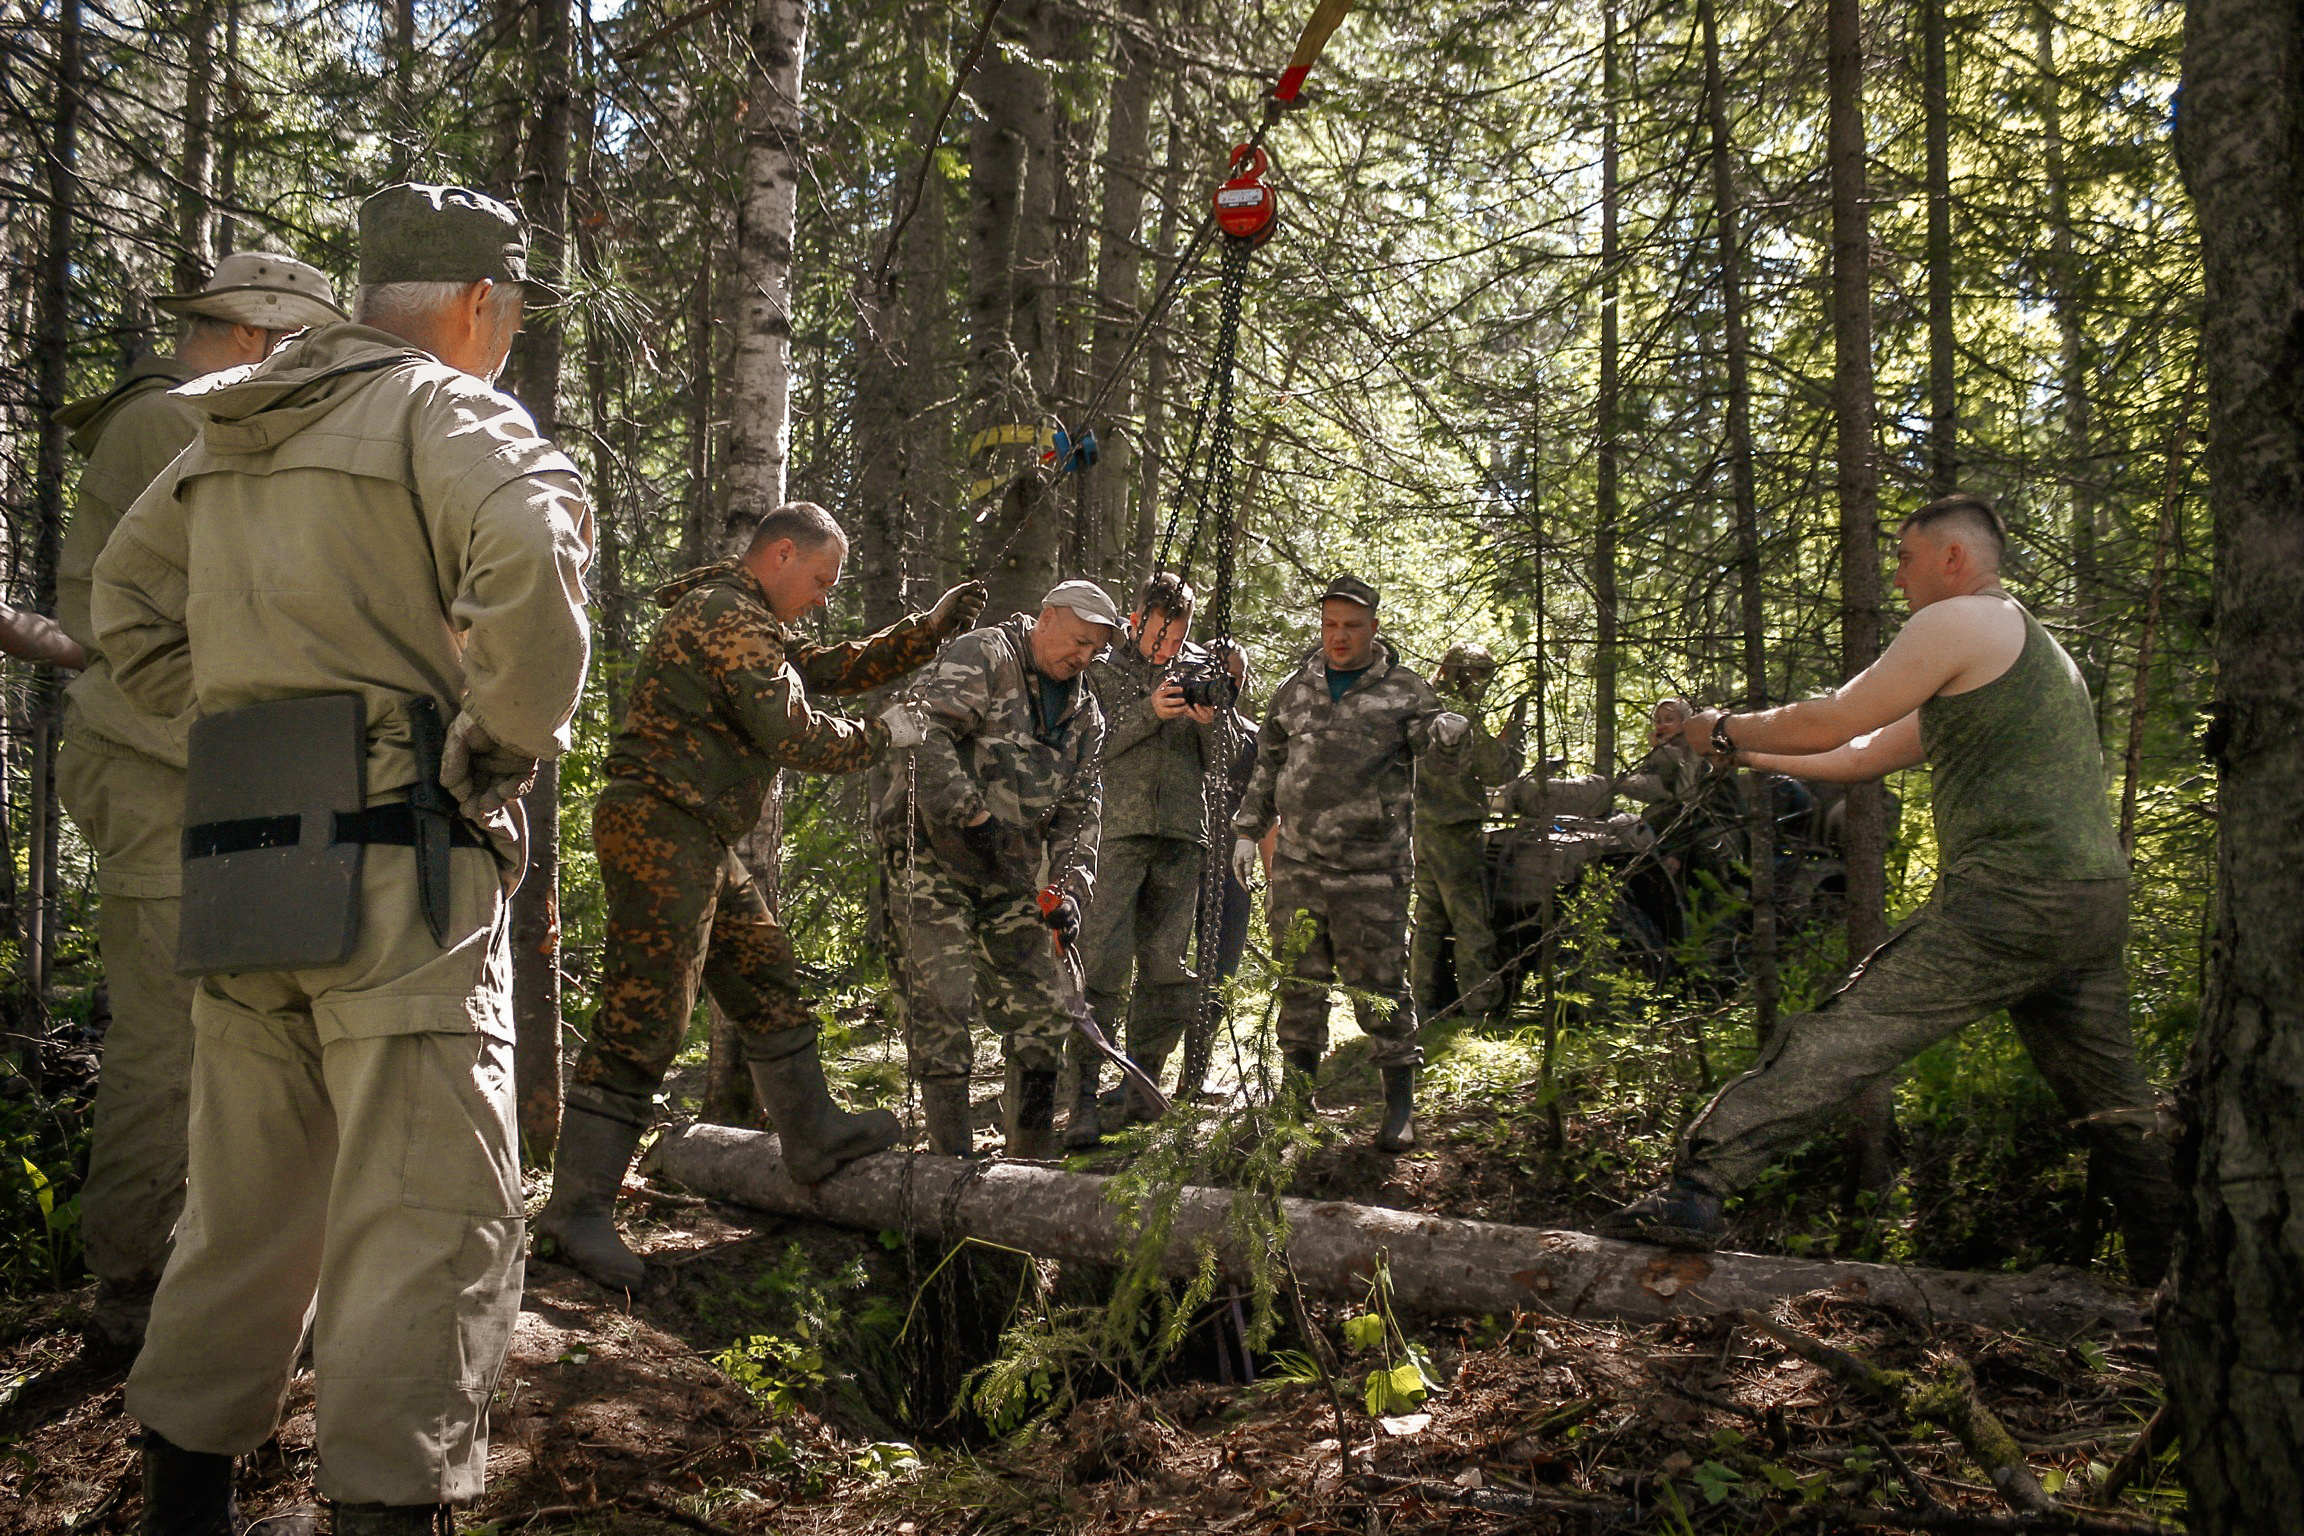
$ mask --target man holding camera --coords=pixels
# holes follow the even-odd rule
[[[1197,981],[1187,962],[1207,838],[1204,780],[1213,740],[1214,704],[1190,701],[1187,684],[1203,693],[1228,680],[1201,648],[1188,642],[1196,596],[1181,576],[1164,571],[1152,577],[1128,626],[1129,639],[1091,666],[1086,676],[1107,723],[1102,766],[1103,808],[1096,895],[1086,914],[1082,940],[1089,1004],[1099,1022],[1114,1033],[1125,1013],[1127,1053],[1156,1081],[1190,1019]],[[1095,1145],[1099,1062],[1095,1052],[1076,1036],[1067,1049],[1079,1066],[1080,1084],[1064,1140],[1073,1148]],[[1126,1103],[1131,1119],[1150,1120],[1158,1110],[1131,1086]],[[1130,997],[1132,971],[1139,982]]]
[[[1250,786],[1232,822],[1235,870],[1245,882],[1259,860],[1259,842],[1277,820],[1279,837],[1270,868],[1270,913],[1276,954],[1287,955],[1299,913],[1311,925],[1283,985],[1277,1034],[1289,1073],[1309,1084],[1325,1051],[1330,984],[1339,977],[1352,990],[1355,1013],[1382,1074],[1386,1101],[1376,1146],[1397,1153],[1414,1147],[1414,1068],[1422,1062],[1416,1011],[1406,977],[1412,786],[1417,758],[1432,751],[1451,761],[1471,732],[1466,717],[1444,711],[1432,690],[1378,634],[1378,591],[1355,575],[1332,579],[1321,597],[1322,642],[1278,688],[1265,718]]]
[[[896,754],[874,822],[883,850],[893,980],[903,999],[910,1070],[919,1083],[931,1153],[965,1157],[973,1154],[969,1091],[977,1006],[1001,1037],[1018,1074],[1008,1145],[1011,1156],[1043,1159],[1055,1155],[1054,1100],[1072,996],[1049,936],[1077,945],[1096,875],[1100,806],[1097,767],[1105,732],[1102,712],[1082,674],[1123,628],[1118,606],[1093,582],[1073,580],[1050,590],[1037,617],[1021,615],[959,637],[915,685],[910,697],[925,708],[922,742]]]
[[[1482,840],[1489,786],[1509,783],[1519,772],[1520,746],[1516,727],[1500,740],[1482,723],[1478,708],[1497,671],[1493,656],[1481,645],[1460,643],[1448,649],[1433,683],[1441,696],[1460,705],[1471,726],[1464,747],[1447,763],[1434,756],[1418,767],[1415,792],[1415,925],[1410,954],[1412,989],[1421,1019],[1428,1022],[1441,1010],[1439,975],[1442,946],[1452,944],[1457,1013],[1475,1027],[1497,1022],[1505,1003]]]

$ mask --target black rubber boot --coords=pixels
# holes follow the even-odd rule
[[[1012,1160],[1052,1160],[1058,1152],[1054,1128],[1056,1072],[1050,1071],[1026,1071],[1019,1074],[1017,1099],[1008,1141],[1007,1154]]]
[[[1416,1145],[1414,1085],[1414,1068],[1406,1065],[1382,1068],[1385,1103],[1381,1124],[1375,1138],[1376,1149],[1389,1153],[1404,1153]]]
[[[640,1126],[572,1104],[564,1114],[554,1161],[553,1194],[533,1223],[532,1247],[537,1255],[569,1264],[609,1289],[631,1291],[641,1286],[645,1275],[645,1262],[625,1245],[614,1224],[614,1204],[642,1131]]]
[[[147,1428],[143,1431],[142,1466],[144,1505],[140,1536],[232,1536],[239,1526],[233,1498],[233,1458],[227,1455],[187,1451]]]
[[[902,1126],[892,1112],[878,1108],[860,1114],[844,1111],[831,1099],[816,1044],[816,1029],[804,1028],[748,1037],[745,1043],[750,1073],[758,1097],[780,1139],[786,1171],[798,1185],[820,1184],[846,1162],[893,1147],[902,1136]]]
[[[1684,1251],[1709,1251],[1715,1247],[1722,1230],[1720,1197],[1677,1173],[1665,1186],[1594,1222],[1594,1231],[1602,1237],[1646,1243]]]
[[[428,1505],[338,1504],[335,1509],[333,1530],[336,1536],[454,1536],[455,1528],[447,1505]]]
[[[1075,1151],[1091,1149],[1100,1144],[1102,1137],[1098,1096],[1099,1082],[1099,1067],[1092,1057],[1082,1063],[1076,1095],[1068,1115],[1062,1141],[1064,1148]]]
[[[974,1158],[972,1118],[968,1078],[925,1078],[920,1081],[919,1089],[929,1149],[932,1155]]]

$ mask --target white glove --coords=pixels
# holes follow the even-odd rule
[[[1234,877],[1244,888],[1249,887],[1260,863],[1260,852],[1258,843],[1254,840],[1243,837],[1236,840],[1232,855],[1231,866]]]
[[[541,762],[507,748],[497,741],[469,711],[462,711],[451,722],[445,734],[439,776],[443,789],[456,799],[463,814],[469,819],[481,820],[524,794],[532,787]]]
[[[915,748],[924,741],[928,712],[925,703],[911,699],[897,699],[879,718],[888,730],[891,749]]]
[[[1453,749],[1461,745],[1470,734],[1471,722],[1465,715],[1453,712],[1441,712],[1434,720],[1432,728],[1433,740],[1443,749]]]

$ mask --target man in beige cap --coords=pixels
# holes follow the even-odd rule
[[[307,1313],[313,1317],[319,1490],[335,1502],[337,1536],[432,1533],[482,1488],[490,1403],[519,1303],[525,1231],[514,1127],[507,903],[526,851],[515,799],[539,760],[564,751],[588,656],[583,583],[593,531],[575,466],[538,436],[526,410],[492,388],[519,323],[527,274],[517,217],[500,202],[457,188],[393,186],[363,205],[357,321],[309,331],[252,368],[187,389],[202,435],[138,500],[95,566],[95,637],[131,705],[156,723],[189,717],[180,967],[198,974],[187,1204],[125,1401],[145,1431],[145,1494],[155,1530],[227,1529],[232,1460],[273,1434]]]
[[[156,306],[185,320],[176,356],[146,354],[111,392],[58,413],[87,462],[60,551],[58,621],[85,669],[68,691],[57,760],[57,792],[96,854],[100,950],[111,1008],[81,1210],[87,1261],[98,1280],[97,1299],[86,1326],[88,1346],[96,1355],[127,1357],[137,1349],[182,1203],[192,1041],[190,982],[175,975],[184,749],[181,723],[144,720],[123,699],[89,626],[91,568],[130,504],[198,433],[199,412],[171,390],[185,381],[260,361],[290,332],[345,319],[326,276],[304,262],[271,252],[241,252],[223,258],[207,286],[196,293],[158,296]]]
[[[980,1006],[1019,1074],[1007,1146],[1012,1157],[1053,1157],[1055,1086],[1070,1016],[1049,931],[1073,944],[1093,887],[1102,807],[1098,775],[1105,728],[1102,711],[1083,674],[1123,627],[1122,615],[1111,597],[1092,582],[1074,580],[1050,590],[1037,618],[1024,615],[963,635],[919,675],[909,695],[927,711],[920,744],[891,753],[892,772],[875,817],[886,873],[892,980],[903,1005],[910,1070],[919,1083],[931,1152],[965,1157],[972,1153],[969,1082],[973,1064],[972,1029]],[[1047,911],[1037,899],[1043,888],[1053,893]]]

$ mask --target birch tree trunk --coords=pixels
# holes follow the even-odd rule
[[[2304,363],[2296,329],[2304,308],[2304,13],[2290,0],[2191,0],[2187,16],[2178,158],[2197,211],[2204,269],[2203,348],[2210,423],[2206,456],[2215,529],[2216,701],[2206,744],[2219,772],[2217,963],[2186,1071],[2178,1173],[2188,1200],[2161,1337],[2171,1401],[2182,1425],[2188,1525],[2197,1536],[2231,1536],[2293,1529],[2304,1499],[2304,1271],[2299,1262],[2299,1213],[2304,1213],[2304,871],[2289,840],[2267,830],[2292,826],[2304,783],[2304,645]]]
[[[185,18],[186,36],[185,96],[183,112],[184,136],[176,189],[177,241],[174,270],[178,292],[193,292],[206,283],[214,262],[213,227],[214,118],[218,0],[194,0]]]
[[[1956,349],[1953,328],[1953,284],[1949,155],[1950,125],[1945,0],[1920,0],[1923,49],[1923,101],[1925,152],[1927,340],[1930,409],[1928,439],[1930,499],[1950,494],[1958,488],[1957,390]]]
[[[1842,597],[1841,672],[1851,678],[1877,658],[1880,647],[1881,558],[1874,449],[1872,337],[1860,0],[1827,0],[1829,113],[1828,140],[1833,236],[1831,296],[1835,362],[1833,392]],[[1848,786],[1844,835],[1848,948],[1852,964],[1885,938],[1885,810],[1883,786],[1876,782]],[[1877,1191],[1892,1178],[1893,1092],[1891,1079],[1870,1090],[1853,1105],[1851,1144],[1859,1187]]]
[[[1745,307],[1739,206],[1714,0],[1698,0],[1697,13],[1704,54],[1705,89],[1719,265],[1727,390],[1727,457],[1734,513],[1742,646],[1743,686],[1748,708],[1767,704],[1766,635],[1750,409],[1749,340]],[[1776,810],[1765,775],[1743,774],[1749,854],[1755,1025],[1763,1044],[1773,1037],[1779,1000],[1775,874]]]
[[[1620,118],[1617,7],[1614,0],[1603,5],[1601,330],[1597,411],[1596,504],[1592,572],[1596,632],[1593,656],[1593,761],[1595,773],[1612,776],[1618,771],[1616,733],[1619,630],[1617,544],[1619,518],[1620,398],[1619,272],[1620,258],[1619,203]]]
[[[533,1167],[548,1164],[556,1144],[562,1098],[559,885],[559,775],[557,763],[546,763],[524,802],[530,835],[529,864],[512,904],[516,1093],[524,1160]],[[527,139],[520,200],[529,226],[531,259],[537,271],[551,279],[564,278],[573,116],[572,81],[574,41],[570,0],[533,0],[534,122]],[[545,438],[558,441],[563,435],[558,411],[565,338],[562,318],[555,308],[530,314],[516,342],[511,374],[513,392],[527,405]]]

